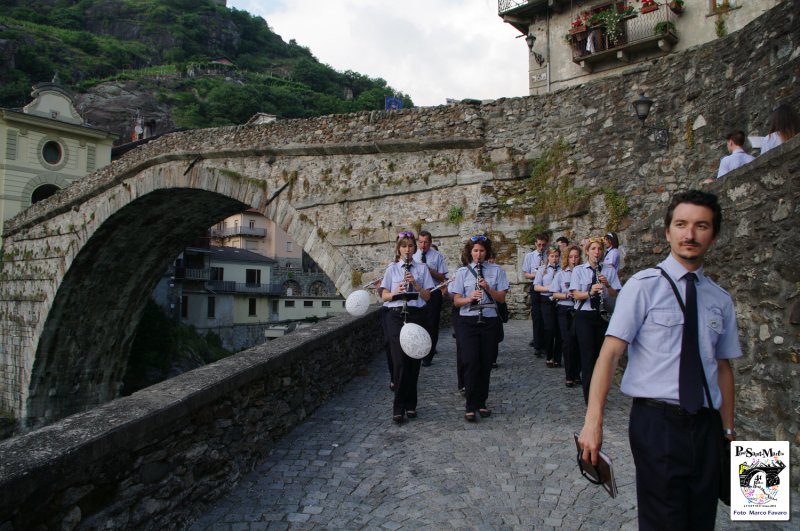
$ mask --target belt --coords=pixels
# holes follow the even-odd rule
[[[710,412],[710,408],[704,407],[700,408],[697,413],[693,414],[689,412],[678,404],[673,404],[658,400],[649,398],[635,397],[633,403],[645,406],[647,407],[661,409],[667,412],[675,415],[688,416],[704,414]]]
[[[425,308],[413,307],[414,306],[409,306],[405,309],[410,313],[414,313],[420,311],[421,311]],[[398,306],[396,307],[389,307],[389,310],[395,312],[403,312],[403,308],[402,306]]]

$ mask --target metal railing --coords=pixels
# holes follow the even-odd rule
[[[570,32],[569,38],[572,48],[573,60],[583,59],[610,50],[617,49],[621,50],[640,42],[647,41],[666,34],[676,36],[675,23],[676,17],[666,4],[661,4],[657,10],[642,14],[638,11],[620,23],[621,31],[615,40],[610,39],[604,27],[591,27],[579,32]]]
[[[209,280],[210,276],[210,269],[207,268],[203,269],[195,269],[183,267],[174,267],[174,278],[181,280]]]
[[[528,3],[528,0],[498,0],[498,14],[501,14],[526,4]]]
[[[282,292],[282,286],[277,284],[245,283],[241,283],[233,281],[208,281],[206,287],[211,291],[218,293],[240,293],[253,294],[280,295]]]
[[[213,228],[209,229],[209,234],[211,237],[220,238],[235,236],[242,236],[267,237],[267,229],[263,228],[255,228],[240,226],[234,226],[236,227],[223,229]]]

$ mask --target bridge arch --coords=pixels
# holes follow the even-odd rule
[[[3,315],[27,315],[8,331],[23,341],[1,369],[4,380],[16,382],[16,398],[8,395],[8,386],[3,386],[4,409],[12,409],[31,428],[111,400],[119,395],[135,330],[147,300],[169,262],[211,225],[234,213],[253,207],[280,224],[295,241],[306,242],[313,230],[291,220],[299,218],[294,208],[280,196],[289,183],[289,175],[270,182],[211,165],[197,165],[188,160],[177,160],[149,166],[98,192],[67,210],[49,212],[35,223],[7,233],[3,243],[4,261],[13,267],[4,271],[4,279],[18,286],[13,305],[4,300]],[[306,252],[323,267],[341,266],[341,254],[327,242],[315,242]],[[53,204],[57,198],[48,198],[41,203]]]

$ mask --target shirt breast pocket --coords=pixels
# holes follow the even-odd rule
[[[684,319],[683,312],[666,309],[660,310],[651,310],[639,334],[640,341],[650,350],[657,352],[669,352],[680,351],[683,329]]]
[[[650,320],[654,325],[668,328],[681,325],[682,326],[684,322],[684,318],[683,314],[679,312],[659,310],[650,311]]]

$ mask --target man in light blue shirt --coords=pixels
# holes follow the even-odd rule
[[[665,234],[670,246],[670,255],[657,268],[640,271],[628,281],[620,292],[592,378],[585,423],[579,439],[584,461],[595,463],[602,441],[602,422],[604,405],[619,358],[627,348],[629,361],[621,385],[622,392],[633,398],[629,428],[630,444],[635,463],[639,522],[639,529],[713,529],[715,524],[720,472],[720,440],[723,434],[732,440],[734,436],[734,378],[729,359],[741,356],[735,313],[730,295],[703,274],[704,256],[718,235],[721,224],[721,209],[714,194],[694,190],[674,195],[665,217]],[[689,376],[694,376],[694,382],[684,377],[683,364]]]
[[[413,257],[414,261],[421,263],[427,266],[434,281],[437,285],[446,280],[448,270],[443,255],[436,250],[432,248],[432,236],[430,232],[424,230],[419,232],[418,241],[418,249]],[[443,301],[442,290],[436,290],[431,293],[431,297],[428,303],[427,329],[431,337],[431,349],[429,353],[422,361],[422,366],[430,366],[435,355],[438,342],[441,309]]]
[[[716,178],[718,179],[730,172],[754,160],[754,157],[744,152],[743,147],[745,140],[745,133],[739,129],[728,134],[727,139],[727,149],[730,154],[724,157],[720,160],[720,164]]]

